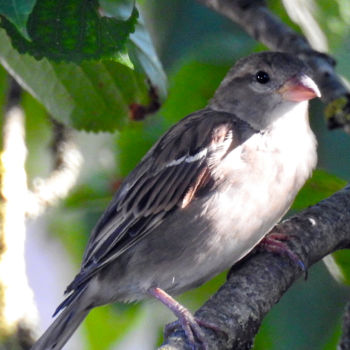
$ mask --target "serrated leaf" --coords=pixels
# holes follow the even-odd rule
[[[143,75],[116,61],[104,60],[99,62],[89,61],[84,62],[79,66],[73,63],[56,63],[43,59],[39,61],[28,55],[20,55],[12,46],[4,30],[0,28],[0,60],[6,69],[18,80],[20,84],[42,103],[53,117],[60,121],[77,129],[83,129],[89,131],[111,131],[120,128],[128,122],[128,113],[130,104],[134,103],[145,104],[149,103],[148,88]]]
[[[27,26],[27,22],[30,14],[37,0],[5,0],[0,2],[0,14],[6,16],[7,19],[14,24],[19,32],[27,39],[29,39],[26,26]]]
[[[152,84],[156,89],[157,94],[160,99],[164,100],[167,94],[167,79],[154,47],[150,36],[145,27],[143,19],[141,15],[139,15],[135,30],[129,37],[127,47],[129,56],[137,69],[145,73],[150,80]],[[116,18],[120,18],[120,15],[126,17],[130,14],[131,6],[134,2],[130,0],[121,0],[116,3],[114,0],[100,0],[100,3],[103,10],[108,16],[112,16]]]
[[[43,0],[38,0],[29,18],[27,26],[28,34],[31,41],[24,39],[10,22],[3,20],[2,25],[7,31],[12,40],[13,46],[21,53],[29,53],[38,59],[46,57],[56,61],[63,61],[80,62],[87,59],[113,58],[125,49],[125,44],[129,36],[134,30],[138,15],[138,11],[134,7],[130,17],[124,21],[108,17],[102,17],[98,11],[98,0],[63,0],[59,1]]]

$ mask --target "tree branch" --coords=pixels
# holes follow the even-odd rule
[[[201,3],[230,19],[241,26],[248,34],[271,49],[281,51],[293,53],[306,62],[312,68],[312,77],[319,87],[322,94],[322,101],[327,104],[326,113],[329,128],[343,127],[346,132],[350,133],[350,93],[341,80],[335,71],[335,60],[329,56],[314,50],[305,38],[294,31],[268,10],[264,0],[197,0]]]
[[[302,273],[298,267],[286,257],[265,252],[259,252],[249,256],[241,263],[233,267],[230,272],[227,281],[214,296],[209,299],[195,314],[199,318],[216,325],[226,333],[218,333],[205,329],[210,349],[233,349],[238,350],[249,349],[263,319],[273,306]],[[327,199],[283,222],[274,228],[271,232],[289,234],[291,238],[288,243],[295,253],[300,257],[307,267],[309,267],[334,251],[350,247],[350,184],[343,189]],[[160,350],[172,350],[189,349],[183,331],[177,327]]]
[[[342,332],[342,336],[339,345],[338,349],[341,350],[350,350],[350,303],[348,303],[345,308],[344,318],[343,323]]]
[[[72,130],[66,126],[51,118],[53,130],[53,140],[51,148],[54,159],[54,165],[53,169],[48,177],[44,179],[40,178],[35,179],[32,190],[28,192],[28,204],[26,213],[28,217],[34,218],[42,214],[47,207],[55,205],[59,200],[66,197],[76,182],[82,165],[83,159],[81,153],[73,139],[72,134]]]
[[[37,319],[37,312],[32,291],[27,280],[25,258],[25,242],[26,236],[25,217],[27,186],[26,182],[25,161],[27,152],[25,141],[24,114],[19,105],[21,94],[21,87],[11,78],[4,116],[3,131],[3,147],[0,159],[1,180],[0,187],[1,202],[0,211],[0,318],[0,329],[1,349],[29,349],[34,342]]]

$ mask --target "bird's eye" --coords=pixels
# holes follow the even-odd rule
[[[257,81],[258,82],[262,84],[265,84],[269,82],[270,78],[268,74],[269,73],[267,73],[263,71],[258,71],[255,76]]]

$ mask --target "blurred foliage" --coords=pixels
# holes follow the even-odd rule
[[[33,179],[38,176],[44,176],[49,173],[53,165],[53,161],[47,152],[50,147],[51,141],[51,124],[46,111],[41,104],[28,93],[24,92],[22,95],[22,105],[25,115],[31,117],[25,119],[26,127],[26,139],[28,150],[26,165],[26,170],[30,179]],[[42,146],[46,145],[46,147]]]
[[[52,165],[50,149],[51,129],[48,114],[77,129],[92,131],[117,131],[111,138],[109,146],[114,158],[109,167],[104,167],[98,153],[89,154],[84,148],[95,139],[83,133],[80,142],[86,158],[93,158],[92,165],[85,165],[84,173],[75,189],[58,207],[50,210],[46,218],[49,223],[48,231],[62,241],[78,270],[88,235],[124,177],[131,171],[162,133],[184,116],[205,106],[228,69],[237,58],[263,48],[232,23],[192,0],[170,1],[143,0],[141,9],[154,42],[154,46],[142,18],[138,16],[135,33],[128,33],[121,51],[115,51],[114,59],[90,60],[77,63],[57,62],[47,58],[37,60],[28,54],[21,54],[13,47],[6,31],[0,28],[0,61],[7,71],[14,76],[29,93],[23,93],[22,103],[26,116],[26,139],[29,153],[26,165],[30,181],[36,177],[48,174]],[[350,291],[335,282],[323,266],[319,264],[310,270],[310,280],[298,282],[274,308],[264,321],[255,342],[254,350],[294,349],[303,350],[334,350],[340,333],[342,306]],[[327,197],[344,186],[345,182],[338,177],[350,179],[348,150],[350,146],[349,138],[337,132],[328,132],[324,126],[321,103],[315,103],[312,109],[312,125],[318,137],[321,170],[317,170],[297,197],[292,210],[298,211]],[[110,349],[137,326],[142,312],[142,304],[126,305],[117,304],[93,310],[84,324],[87,348],[93,350]],[[350,39],[349,35],[350,5],[349,0],[337,0],[333,2],[317,2],[314,14],[329,40],[332,52],[340,62],[339,72],[350,78]],[[167,95],[167,83],[160,60],[164,65],[169,79],[168,97],[156,115],[149,116],[142,122],[130,121],[129,108],[132,103],[147,105],[150,101],[148,80],[154,85],[161,100]],[[26,25],[31,6],[39,1],[26,2],[28,6],[18,13],[14,13],[14,4],[24,5],[25,0],[14,0],[0,4],[0,13],[4,14],[24,37],[32,33]],[[184,294],[179,300],[192,309],[199,307],[227,278],[223,273],[199,288]],[[128,0],[104,0],[99,2],[105,13],[119,21],[129,18],[135,3]],[[350,277],[349,251],[342,251],[333,255],[344,274],[345,281],[349,282]],[[286,14],[281,1],[269,0],[268,5],[286,23],[299,30]],[[3,107],[7,88],[7,76],[0,66],[0,101]],[[70,24],[80,26],[79,22]],[[78,4],[81,0],[72,2]],[[156,54],[155,46],[160,58]]]
[[[337,0],[332,3],[325,1],[321,1],[317,2],[317,10],[315,14],[317,19],[320,24],[326,35],[331,49],[335,49],[340,48],[343,43],[344,43],[344,39],[348,38],[350,33],[350,11],[349,2],[346,0]]]
[[[334,260],[338,267],[339,267],[341,275],[341,282],[346,283],[344,284],[350,285],[350,257],[349,250],[340,250],[336,252],[333,255]]]
[[[109,349],[114,342],[118,339],[121,339],[130,328],[132,328],[141,316],[141,311],[140,313],[141,305],[139,304],[132,304],[127,307],[121,308],[106,306],[95,308],[88,316],[85,323],[87,338],[89,342],[88,349],[94,350],[97,349]]]
[[[321,350],[336,350],[335,344],[338,339],[343,308],[349,293],[348,289],[340,287],[338,283],[328,274],[326,269],[323,264],[318,264],[309,270],[309,276],[307,281],[301,279],[294,284],[283,297],[272,309],[266,317],[256,338],[255,343],[254,350]]]
[[[309,206],[313,205],[330,196],[337,191],[341,190],[347,183],[346,181],[321,169],[316,169],[313,173],[312,177],[308,180],[302,189],[297,196],[293,204],[292,209],[299,211]]]

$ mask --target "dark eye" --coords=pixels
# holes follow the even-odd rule
[[[262,71],[258,71],[255,76],[257,81],[258,82],[262,84],[265,84],[269,82],[270,78],[268,74],[266,72]]]

